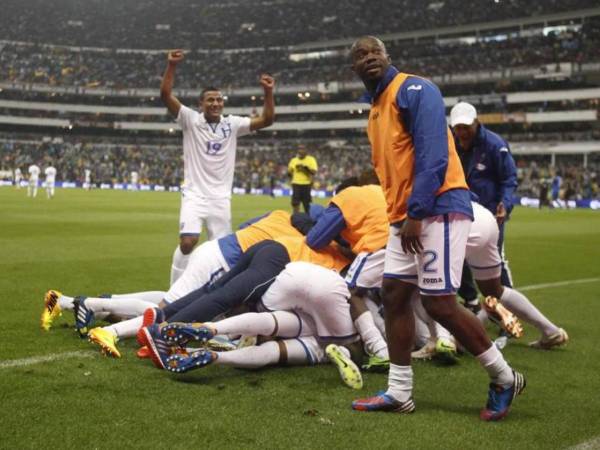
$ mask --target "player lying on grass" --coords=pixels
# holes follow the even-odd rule
[[[326,353],[337,366],[346,384],[358,390],[362,385],[362,378],[359,370],[351,360],[348,350],[341,346],[359,343],[360,338],[351,318],[349,302],[350,293],[342,277],[336,271],[306,262],[293,262],[288,264],[257,302],[256,309],[261,312],[246,313],[214,322],[194,323],[177,322],[154,324],[142,330],[142,341],[151,351],[152,360],[157,367],[177,373],[182,373],[211,364],[226,365],[243,368],[256,368],[276,364],[314,364],[324,362]],[[264,338],[282,338],[276,341],[269,341],[257,346],[224,352],[214,352],[206,349],[184,350],[189,343],[195,341],[205,343],[217,335],[254,335]]]
[[[158,304],[161,308],[208,283],[213,282],[235,265],[243,253],[254,244],[266,239],[271,239],[284,236],[302,236],[291,224],[289,212],[278,210],[249,221],[242,225],[242,229],[222,239],[206,242],[193,251],[192,257],[184,273],[172,287],[166,292],[137,293],[118,296],[112,296],[113,302],[100,298],[82,297],[76,298],[64,296],[59,291],[49,291],[46,295],[41,320],[41,327],[46,330],[51,327],[53,320],[61,314],[62,310],[71,310],[75,312],[77,329],[83,335],[87,334],[90,326],[96,319],[104,318],[111,312],[126,318],[134,318],[110,326],[89,331],[93,342],[101,341],[108,342],[113,341],[112,345],[115,349],[116,339],[134,336],[141,326],[143,311]],[[315,219],[323,208],[314,204],[311,210]]]

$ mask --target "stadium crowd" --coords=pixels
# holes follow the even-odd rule
[[[125,44],[131,48],[165,48],[166,43],[170,48],[235,48],[264,47],[266,41],[272,46],[350,37],[376,32],[385,33],[435,28],[536,16],[598,6],[596,0],[550,0],[534,3],[523,0],[499,1],[487,0],[485,5],[476,0],[446,0],[419,2],[388,0],[377,0],[365,9],[362,3],[349,0],[316,0],[300,2],[285,0],[270,2],[263,0],[232,0],[219,2],[178,0],[163,2],[157,0],[85,2],[66,0],[51,3],[39,0],[24,3],[17,0],[5,0],[3,4],[3,13],[0,19],[0,39],[22,40],[25,35],[38,42],[77,46],[105,47],[118,48]],[[224,24],[228,24],[228,36],[226,40],[220,39]],[[298,22],[308,26],[297,27]]]
[[[501,41],[492,40],[469,43],[458,41],[446,43],[430,42],[388,42],[388,50],[396,64],[408,72],[430,76],[519,67],[535,67],[567,62],[580,63],[600,60],[600,18],[593,18],[577,30],[573,29],[526,37],[512,37]],[[99,87],[119,89],[132,88],[154,88],[159,85],[165,63],[165,52],[143,53],[127,53],[107,49],[100,51],[69,50],[65,48],[7,43],[0,45],[0,81],[86,87]],[[281,84],[302,84],[320,81],[353,81],[353,76],[346,63],[347,57],[346,49],[335,51],[327,57],[297,61],[290,60],[290,50],[276,48],[234,53],[193,51],[187,55],[185,63],[177,75],[177,86],[181,88],[196,88],[200,85],[214,85],[225,87],[255,86],[261,72],[273,73]]]
[[[57,180],[83,182],[84,169],[91,169],[93,183],[128,183],[132,171],[138,171],[141,184],[157,184],[167,186],[179,186],[183,180],[183,171],[180,147],[170,144],[159,145],[129,144],[125,145],[89,142],[85,143],[24,141],[4,140],[0,145],[0,171],[9,172],[19,167],[25,174],[28,165],[35,163],[42,168],[52,164],[57,168]],[[315,189],[333,190],[337,184],[346,178],[358,175],[371,164],[368,143],[363,140],[348,142],[341,141],[280,139],[240,142],[235,170],[234,186],[245,190],[262,189],[267,194],[271,187],[280,188],[289,187],[288,162],[295,154],[299,144],[304,142],[309,153],[317,158],[319,169],[312,184]],[[560,159],[555,168],[550,165],[549,156],[526,156],[516,156],[519,184],[517,195],[537,197],[542,184],[550,184],[557,173],[562,177],[566,186],[572,185],[575,198],[600,198],[600,159],[591,154],[587,169],[582,166],[580,156]]]

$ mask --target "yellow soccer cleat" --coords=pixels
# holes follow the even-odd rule
[[[44,297],[44,308],[41,317],[41,328],[46,331],[49,331],[55,318],[56,318],[62,315],[61,307],[60,306],[58,300],[62,295],[62,293],[56,290],[49,290]]]
[[[88,336],[88,340],[92,343],[99,345],[104,356],[109,356],[119,358],[122,356],[117,348],[116,344],[118,340],[117,337],[106,330],[100,327],[96,327],[89,331]]]
[[[329,360],[336,365],[343,381],[346,385],[353,389],[361,389],[363,386],[363,381],[361,371],[352,360],[343,353],[337,345],[333,344],[329,344],[325,350]]]
[[[498,301],[498,299],[492,296],[487,296],[483,302],[483,306],[489,317],[492,321],[496,323],[513,337],[518,338],[522,337],[524,332],[523,327],[518,318]]]

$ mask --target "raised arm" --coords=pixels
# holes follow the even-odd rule
[[[174,117],[178,116],[182,104],[179,101],[172,93],[173,84],[176,65],[184,59],[183,50],[173,50],[168,52],[168,63],[161,82],[160,91],[161,99],[169,111]]]
[[[264,73],[260,79],[260,83],[264,91],[264,103],[262,112],[260,116],[251,119],[250,130],[253,131],[267,127],[273,124],[275,118],[274,105],[274,99],[273,90],[275,85],[275,81],[273,77]]]

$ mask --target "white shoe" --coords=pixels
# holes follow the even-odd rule
[[[554,347],[562,346],[567,344],[569,340],[569,337],[565,330],[560,327],[557,332],[549,336],[543,336],[539,339],[528,344],[532,348],[549,350]]]

